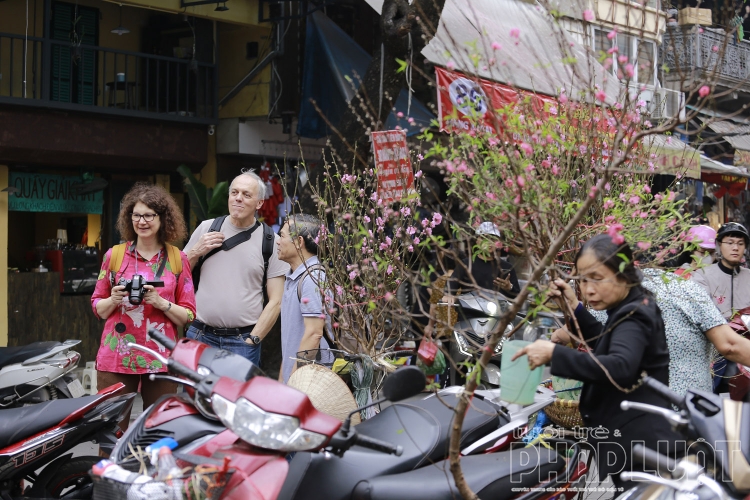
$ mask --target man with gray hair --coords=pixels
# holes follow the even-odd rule
[[[298,351],[310,351],[310,357],[326,363],[333,362],[331,353],[327,351],[329,346],[325,333],[331,333],[330,317],[327,310],[332,307],[332,303],[326,304],[329,296],[325,294],[325,271],[318,259],[318,240],[321,222],[315,217],[308,214],[290,215],[280,230],[277,243],[279,259],[291,265],[286,277],[282,302],[281,338],[282,342],[282,367],[279,380],[287,383],[295,367]]]
[[[187,331],[188,337],[244,356],[256,364],[260,364],[261,342],[278,319],[284,287],[284,276],[290,266],[279,260],[274,243],[275,237],[269,227],[256,220],[257,210],[263,205],[266,184],[253,171],[243,171],[230,184],[228,206],[230,215],[202,222],[192,235],[184,250],[191,265],[196,291],[196,318]],[[267,291],[267,303],[263,304],[263,289]]]

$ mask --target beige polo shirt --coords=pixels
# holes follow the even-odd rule
[[[263,310],[262,283],[264,267],[262,252],[263,226],[256,228],[249,240],[227,251],[219,251],[204,262],[201,271],[199,288],[196,293],[197,319],[205,324],[219,328],[230,328],[254,325],[258,320]],[[278,259],[276,240],[273,253],[270,259],[267,275],[268,279],[286,275],[290,265]],[[209,229],[214,219],[202,222],[192,235],[184,250],[186,254]],[[233,225],[228,216],[220,229],[227,240],[245,229]]]

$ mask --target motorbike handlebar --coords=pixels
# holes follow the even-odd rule
[[[355,444],[371,449],[385,453],[401,456],[403,452],[402,446],[395,446],[387,442],[375,439],[358,433],[355,440]]]
[[[148,331],[149,336],[156,341],[161,344],[170,351],[175,350],[176,342],[165,335],[165,334],[154,328],[149,328]]]
[[[667,386],[657,380],[647,376],[643,381],[644,385],[654,392],[655,392],[670,403],[680,408],[685,408],[684,398],[674,392]]]
[[[646,465],[652,468],[662,474],[668,477],[672,477],[672,471],[676,470],[677,466],[677,462],[671,458],[639,444],[638,444],[633,447],[634,458],[642,460],[641,461]]]

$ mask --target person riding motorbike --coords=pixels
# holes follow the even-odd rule
[[[475,251],[468,257],[459,261],[448,282],[448,293],[444,298],[449,308],[453,306],[455,300],[455,296],[462,292],[481,289],[495,292],[499,291],[511,298],[515,297],[520,291],[520,287],[516,273],[511,264],[501,258],[500,253],[502,236],[496,225],[487,221],[481,223],[475,231],[476,239]],[[429,321],[424,331],[425,337],[430,338],[434,330],[436,313],[436,304],[432,303],[430,307]]]
[[[715,262],[716,239],[716,231],[709,226],[701,225],[692,227],[688,230],[687,239],[698,246],[692,253],[684,252],[680,259],[679,263],[680,267],[674,273],[687,279],[697,268],[708,266]]]
[[[727,320],[731,320],[737,312],[750,307],[750,270],[741,266],[745,252],[750,242],[750,234],[743,225],[735,222],[730,222],[721,226],[718,231],[716,237],[717,248],[716,252],[717,262],[705,268],[695,271],[690,278],[703,287],[711,296],[715,305]],[[714,363],[714,393],[729,392],[729,380],[737,374],[736,364],[727,362],[723,357]]]

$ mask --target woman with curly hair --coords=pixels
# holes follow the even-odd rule
[[[138,182],[123,198],[116,228],[125,240],[124,247],[114,247],[106,253],[92,299],[92,307],[96,316],[106,321],[96,362],[98,387],[103,388],[119,382],[125,383],[128,392],[136,392],[140,386],[145,409],[162,395],[176,391],[176,383],[163,380],[150,381],[147,374],[166,371],[166,367],[146,353],[130,349],[126,343],[133,342],[165,353],[165,348],[149,338],[148,328],[155,328],[175,340],[177,332],[195,317],[195,298],[190,268],[186,255],[170,246],[167,241],[184,241],[187,234],[185,221],[180,210],[170,194],[161,187]],[[121,279],[132,280],[138,274],[144,281],[163,282],[163,286],[144,285],[146,291],[140,303],[132,304],[125,285],[118,284]],[[180,267],[169,260],[170,253],[182,261],[181,272],[174,273],[172,267]],[[122,263],[117,267],[118,256],[114,257],[116,270],[109,264],[114,255],[121,255]],[[124,431],[129,423],[129,414],[120,424]]]

